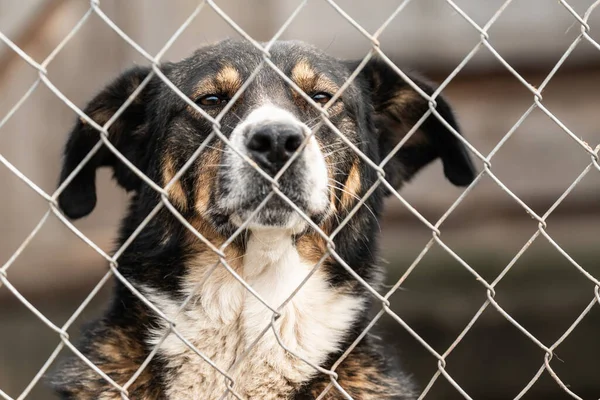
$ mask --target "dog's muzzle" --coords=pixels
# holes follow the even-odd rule
[[[275,193],[252,218],[248,228],[257,229],[264,227],[279,227],[296,231],[304,229],[306,222],[301,215],[317,220],[326,213],[328,205],[328,179],[326,163],[317,141],[308,127],[287,110],[271,105],[264,105],[254,110],[233,130],[230,140],[235,149],[227,148],[219,175],[223,193],[217,201],[217,205],[222,212],[230,216],[230,221],[239,226],[246,221],[272,191],[274,186],[259,170],[271,177],[277,178],[277,187],[287,199]],[[237,152],[246,155],[253,163],[243,159]]]

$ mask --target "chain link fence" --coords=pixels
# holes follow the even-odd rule
[[[119,271],[119,258],[131,243],[161,209],[166,209],[218,256],[219,262],[212,267],[211,272],[219,268],[227,270],[271,312],[271,320],[257,340],[245,350],[244,355],[268,332],[272,332],[281,346],[294,357],[303,358],[288,349],[279,337],[275,328],[281,310],[328,257],[333,258],[350,274],[367,289],[378,305],[379,310],[366,328],[329,370],[304,360],[320,374],[327,375],[331,381],[318,399],[324,398],[330,391],[337,391],[346,399],[352,398],[338,382],[336,369],[386,313],[437,359],[437,371],[422,389],[419,399],[427,398],[431,388],[438,379],[446,379],[465,399],[471,399],[470,394],[447,372],[447,359],[487,308],[493,307],[544,353],[539,369],[515,399],[523,398],[544,372],[548,372],[564,392],[574,399],[581,399],[553,370],[554,352],[576,327],[600,302],[600,281],[573,259],[548,233],[547,219],[586,175],[600,172],[599,153],[600,143],[587,144],[572,131],[544,105],[543,91],[576,47],[585,41],[600,51],[600,44],[591,37],[588,19],[600,1],[596,1],[580,16],[566,0],[559,0],[565,11],[569,13],[581,31],[539,86],[535,87],[524,78],[499,54],[491,43],[490,29],[513,0],[506,0],[485,25],[479,25],[452,0],[446,0],[447,4],[478,32],[480,40],[431,95],[424,93],[386,54],[379,41],[379,37],[404,9],[410,0],[403,1],[375,32],[368,32],[341,7],[332,0],[325,1],[373,45],[355,70],[327,105],[320,107],[271,61],[269,50],[306,6],[307,0],[300,2],[270,41],[265,44],[258,43],[212,0],[202,1],[156,54],[150,54],[118,26],[103,10],[101,0],[91,0],[88,10],[70,32],[41,63],[31,57],[0,30],[0,39],[37,72],[37,79],[0,121],[0,130],[25,103],[38,87],[43,85],[51,91],[80,118],[100,132],[100,141],[53,194],[44,191],[0,153],[0,163],[48,203],[47,211],[28,236],[0,269],[0,283],[60,338],[60,343],[24,390],[16,397],[11,397],[0,388],[0,397],[9,400],[26,398],[52,365],[63,348],[68,348],[118,391],[123,399],[129,399],[128,390],[149,364],[167,335],[174,334],[196,354],[220,373],[224,383],[223,398],[242,398],[236,391],[236,383],[229,371],[244,360],[242,356],[228,369],[223,369],[195,347],[177,328],[176,324],[132,285]],[[168,194],[172,187],[203,152],[212,140],[217,139],[229,146],[229,141],[221,131],[221,119],[232,107],[262,68],[271,68],[294,90],[319,111],[321,122],[313,131],[313,136],[321,126],[327,126],[371,168],[377,172],[378,179],[335,231],[328,236],[304,214],[279,188],[278,179],[297,156],[292,157],[274,178],[259,170],[262,177],[272,183],[272,190],[252,215],[257,214],[272,196],[278,196],[299,214],[327,242],[327,251],[301,285],[281,304],[269,304],[248,284],[240,278],[229,264],[224,251],[244,230],[252,217],[245,221],[227,241],[218,247],[200,234],[171,204]],[[153,77],[157,77],[190,106],[213,125],[212,133],[166,186],[162,187],[147,177],[114,147],[108,138],[108,130]],[[48,77],[47,68],[70,40],[78,33],[92,15],[100,17],[108,26],[152,65],[152,71],[113,116],[103,126],[99,125],[74,104]],[[212,117],[190,99],[163,74],[161,67],[165,53],[205,8],[210,8],[262,54],[262,62],[218,116]],[[62,214],[57,205],[57,198],[74,177],[103,145],[149,186],[161,195],[161,201],[115,253],[105,252]],[[575,268],[594,285],[589,304],[555,343],[543,343],[516,320],[496,301],[496,287],[535,240],[546,240]],[[81,240],[105,259],[109,267],[105,274],[64,325],[58,326],[37,309],[10,281],[11,267],[53,214]],[[328,119],[328,108],[348,87],[372,57],[381,58],[404,80],[428,102],[429,109],[411,129],[405,137],[380,164],[374,163],[341,133]],[[111,278],[116,278],[169,325],[169,329],[136,372],[124,385],[115,382],[81,353],[73,343],[67,331]],[[478,176],[436,222],[425,217],[386,181],[383,167],[429,116],[439,119],[470,151],[483,166]],[[386,293],[380,293],[368,285],[336,251],[333,240],[377,188],[382,185],[431,232],[431,238],[406,271]],[[400,287],[434,245],[438,245],[467,270],[480,285],[487,298],[453,343],[443,352],[437,351],[391,308],[389,299]],[[531,93],[531,105],[490,152],[483,154],[455,131],[438,113],[436,99],[474,56],[485,48]],[[589,160],[589,164],[544,214],[537,213],[503,183],[494,172],[494,156],[531,113],[536,109],[540,110],[580,147],[581,157]],[[486,175],[490,178],[537,222],[538,228],[496,278],[491,281],[485,279],[444,242],[441,225]],[[179,312],[185,308],[193,297],[194,292],[180,305]],[[246,156],[238,152],[239,156],[250,162]]]

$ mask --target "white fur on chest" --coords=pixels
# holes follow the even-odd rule
[[[242,357],[248,348],[270,323],[273,313],[221,266],[194,292],[198,295],[175,320],[178,331],[217,366],[233,378],[235,391],[245,399],[280,399],[300,384],[315,375],[316,371],[305,362],[285,351],[279,344],[272,330],[268,331],[250,351]],[[281,316],[275,324],[280,339],[290,351],[315,365],[323,363],[330,352],[339,350],[339,343],[363,307],[363,299],[343,293],[329,286],[322,273],[316,272],[280,312]],[[274,230],[254,233],[249,241],[240,274],[271,308],[277,309],[303,281],[315,265],[302,260],[292,243],[291,236],[281,231]],[[159,354],[173,371],[167,384],[168,399],[220,399],[226,389],[224,377],[194,352],[174,334],[170,334],[160,347]],[[180,304],[151,288],[145,287],[141,291],[168,316],[173,319]],[[154,332],[151,344],[155,344],[166,331],[166,326]],[[207,265],[194,268],[211,268]],[[236,398],[232,394],[225,399]]]

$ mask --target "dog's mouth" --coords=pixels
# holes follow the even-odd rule
[[[262,177],[252,177],[247,176],[236,179],[239,184],[238,188],[233,190],[223,197],[221,203],[224,207],[225,214],[229,216],[229,221],[236,226],[246,225],[249,229],[271,228],[275,227],[290,230],[297,233],[305,229],[309,220],[317,224],[323,219],[327,212],[328,204],[325,200],[328,196],[326,189],[316,187],[306,176],[300,177],[292,172],[299,172],[292,170],[289,176],[283,175],[279,182],[279,190],[274,191],[272,184]]]
[[[262,227],[278,227],[284,229],[289,229],[295,231],[303,229],[304,225],[303,220],[300,214],[287,204],[283,204],[282,199],[277,198],[273,198],[268,200],[266,204],[258,210],[252,206],[242,209],[231,214],[230,220],[235,226],[240,226],[247,221],[247,226],[251,229],[259,229]]]

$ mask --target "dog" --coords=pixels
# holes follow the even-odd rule
[[[303,93],[266,64],[247,84],[247,80],[263,60],[263,53],[247,41],[227,40],[201,48],[181,62],[164,64],[159,69],[182,93],[214,119],[228,106],[219,124],[226,141],[214,134],[214,125],[155,74],[107,131],[111,145],[157,185],[169,188],[161,195],[104,145],[80,170],[59,196],[58,206],[71,220],[87,216],[96,205],[95,173],[98,167],[111,167],[117,184],[132,193],[129,208],[120,228],[119,247],[135,233],[135,238],[118,258],[118,273],[164,315],[159,315],[124,283],[117,279],[111,303],[104,315],[84,329],[78,350],[107,376],[102,376],[76,355],[63,361],[51,381],[62,399],[122,399],[112,382],[126,387],[130,399],[347,399],[416,399],[414,384],[375,336],[365,335],[335,368],[335,386],[323,369],[330,369],[370,323],[369,308],[377,300],[356,276],[378,290],[384,277],[377,256],[379,225],[384,199],[434,160],[441,159],[445,176],[453,185],[466,186],[474,180],[475,169],[463,142],[434,115],[430,115],[379,171],[352,148],[357,147],[372,163],[379,165],[429,109],[429,103],[382,59],[372,57],[337,99],[333,97],[356,69],[360,62],[339,60],[303,42],[278,41],[269,50],[270,59]],[[107,86],[85,107],[85,114],[102,127],[152,72],[150,67],[133,67]],[[78,119],[66,144],[60,182],[64,182],[101,138],[99,132],[86,119]],[[435,98],[436,111],[455,131],[459,129],[450,105],[440,96]],[[167,197],[172,207],[162,207],[141,231],[135,231],[162,199]],[[430,96],[434,87],[416,75],[410,79]],[[209,142],[190,165],[185,164],[208,138]],[[211,246],[222,250],[228,268],[219,263],[219,256]],[[178,171],[186,165],[186,171],[168,187]],[[326,104],[329,124],[320,118]],[[331,245],[319,231],[329,236],[336,231]],[[245,84],[245,89],[232,105],[231,100]],[[383,171],[387,184],[376,184]],[[198,234],[182,224],[179,214]],[[370,197],[357,207],[369,190]],[[276,185],[277,193],[266,199]],[[148,364],[142,365],[156,347]]]

